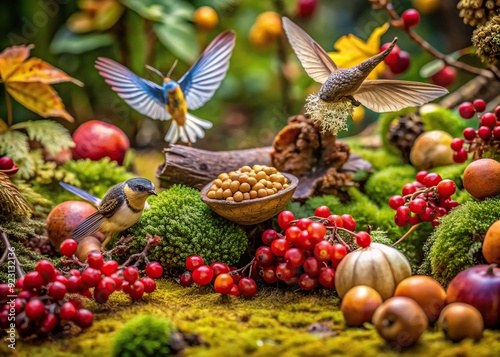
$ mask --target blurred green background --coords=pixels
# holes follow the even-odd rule
[[[146,118],[132,109],[116,95],[98,74],[93,64],[98,56],[110,57],[122,63],[139,75],[159,83],[162,78],[145,68],[146,63],[166,74],[176,59],[180,59],[172,74],[173,79],[180,79],[208,43],[223,30],[234,29],[238,37],[227,76],[211,101],[192,113],[215,124],[195,146],[213,150],[235,149],[270,145],[275,135],[286,123],[288,117],[302,112],[304,101],[308,93],[318,88],[302,69],[285,38],[275,40],[265,46],[249,39],[249,34],[259,14],[268,11],[276,11],[289,17],[303,28],[328,51],[332,51],[334,43],[340,36],[351,33],[365,40],[374,28],[384,23],[388,17],[383,11],[372,10],[369,0],[318,0],[315,12],[307,18],[299,16],[297,8],[299,0],[110,0],[18,0],[0,3],[1,50],[16,44],[36,44],[31,55],[41,58],[85,83],[83,89],[70,83],[55,84],[55,88],[62,97],[67,109],[75,118],[75,124],[56,119],[72,131],[85,120],[98,119],[113,123],[126,132],[135,148],[161,148],[165,146],[163,139],[169,124]],[[398,14],[414,5],[420,11],[422,19],[416,30],[439,50],[448,53],[470,45],[470,30],[463,25],[456,9],[456,1],[407,0],[393,2]],[[389,41],[395,36],[399,37],[398,45],[411,54],[411,65],[408,71],[397,78],[427,81],[419,76],[419,68],[432,59],[400,30],[391,28],[382,38],[382,43]],[[202,30],[194,24],[193,15],[196,9],[206,4],[216,10],[219,20],[216,27],[208,31]],[[363,120],[357,124],[349,120],[349,131],[340,136],[356,134],[378,117],[367,111]],[[36,115],[14,101],[14,122],[36,119]],[[3,95],[0,104],[0,117],[6,119],[7,113]],[[280,72],[279,40],[286,70]],[[467,80],[471,76],[460,74],[455,86]],[[289,83],[284,89],[282,85],[285,77]]]

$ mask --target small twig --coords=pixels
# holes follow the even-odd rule
[[[387,1],[384,5],[383,3],[381,8],[385,10],[393,20],[390,22],[392,26],[400,28],[405,31],[410,38],[433,56],[445,62],[446,64],[468,72],[482,76],[489,79],[495,79],[500,80],[500,71],[497,69],[493,70],[490,65],[490,69],[486,69],[478,68],[456,60],[440,52],[418,34],[411,28],[404,26],[403,22],[399,15],[395,10],[391,1]]]
[[[248,276],[252,275],[251,274],[251,268],[255,260],[255,258],[251,258],[253,259],[247,264],[241,268],[234,270],[230,271],[229,274],[232,275],[236,274],[241,272],[242,277],[243,276],[246,269],[250,268],[250,270]]]
[[[147,265],[151,261],[147,258],[147,254],[150,248],[159,244],[160,240],[161,240],[159,236],[154,235],[156,236],[153,237],[149,234],[146,235],[147,239],[147,243],[143,251],[142,252],[131,255],[118,269],[122,269],[130,265],[133,260],[136,260],[134,264],[133,265],[137,267],[142,261],[146,263]]]
[[[0,264],[3,263],[4,257],[5,256],[7,256],[8,252],[9,250],[10,252],[11,247],[10,243],[6,235],[2,229],[0,227],[0,238],[5,248],[5,252],[3,253],[2,258],[0,262]],[[13,254],[13,258],[15,266],[16,273],[18,277],[19,278],[24,277],[25,273],[22,269],[21,264],[18,259],[16,254]]]
[[[394,243],[393,242],[392,246],[395,246],[401,242],[405,239],[412,233],[416,230],[421,223],[420,223],[413,225],[403,236]]]

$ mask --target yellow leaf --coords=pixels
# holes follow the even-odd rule
[[[49,84],[70,81],[82,87],[83,83],[66,74],[66,73],[54,67],[38,58],[30,58],[19,66],[15,72],[8,78],[7,82],[11,83],[14,82],[37,82]]]
[[[331,52],[329,55],[339,68],[346,68],[354,66],[379,53],[381,36],[386,32],[389,27],[388,23],[385,24],[375,29],[374,30],[366,42],[352,34],[346,35],[338,39],[334,45],[334,49],[338,52]],[[385,69],[385,65],[382,61],[370,74],[366,79],[378,79]]]
[[[31,45],[27,46],[23,45],[18,46],[13,46],[6,49],[0,54],[0,74],[4,82],[9,76],[18,68],[20,64],[28,58],[30,54],[30,50],[35,46]]]
[[[71,122],[75,121],[73,118],[65,109],[61,99],[53,88],[48,84],[36,82],[9,82],[5,85],[7,90],[10,95],[27,108],[44,117],[61,117]]]

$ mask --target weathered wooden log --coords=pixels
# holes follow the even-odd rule
[[[181,184],[200,189],[215,178],[221,173],[235,170],[245,165],[261,164],[271,166],[271,158],[270,154],[272,147],[264,147],[240,150],[221,151],[217,152],[204,150],[181,145],[170,145],[170,147],[164,149],[165,159],[165,163],[159,166],[156,173],[156,177],[160,180],[160,186],[167,188],[175,184]]]

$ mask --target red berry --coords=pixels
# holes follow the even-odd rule
[[[276,256],[284,256],[285,252],[289,249],[291,248],[291,244],[284,238],[280,238],[275,240],[274,240],[271,246],[272,253]]]
[[[323,286],[327,288],[334,288],[335,286],[335,270],[329,267],[325,267],[320,270],[320,272],[318,276],[318,282]]]
[[[422,185],[423,183],[423,179],[424,181],[425,176],[427,176],[428,172],[424,170],[417,172],[416,177],[417,182],[421,183]]]
[[[290,263],[293,267],[300,267],[303,263],[305,259],[306,258],[304,253],[301,249],[297,248],[290,248],[285,252],[284,257],[286,261]]]
[[[302,231],[301,229],[296,226],[291,226],[286,229],[285,234],[286,240],[292,244],[297,245],[297,243],[301,235]]]
[[[124,269],[122,274],[124,279],[130,283],[132,284],[133,283],[138,279],[139,273],[138,269],[134,266],[128,266],[128,267]]]
[[[158,262],[152,262],[148,264],[145,269],[146,275],[153,279],[155,279],[160,278],[163,274],[163,269],[162,265]]]
[[[110,277],[105,277],[103,278],[102,278],[97,287],[97,288],[106,292],[110,294],[114,292],[116,289],[116,283],[114,279]]]
[[[277,231],[273,229],[268,229],[262,233],[262,241],[265,245],[270,246],[274,240],[278,238],[279,236]]]
[[[497,139],[500,138],[500,126],[496,126],[493,130],[493,137]]]
[[[296,271],[293,266],[290,263],[286,262],[284,263],[280,263],[276,268],[276,275],[278,279],[283,280],[289,279],[294,276],[296,275]]]
[[[312,239],[314,241],[317,243],[323,240],[325,236],[326,232],[326,227],[321,223],[317,222],[313,222],[307,227],[307,231]]]
[[[331,213],[330,208],[327,206],[320,206],[316,208],[314,212],[314,215],[318,217],[327,218]]]
[[[262,277],[264,281],[270,284],[275,283],[278,279],[276,275],[276,267],[272,266],[268,266],[264,268],[262,272]]]
[[[306,273],[310,276],[314,276],[318,275],[322,266],[322,262],[317,259],[318,258],[313,257],[309,257],[304,261],[303,266],[303,268],[305,272]]]
[[[67,290],[67,286],[60,282],[56,281],[50,285],[48,290],[48,294],[52,300],[61,300],[65,297]]]
[[[135,281],[134,283],[130,283],[130,290],[128,293],[131,299],[133,300],[137,300],[141,299],[144,294],[145,290],[144,284],[140,281]]]
[[[27,290],[24,290],[20,292],[19,291],[18,298],[20,298],[25,300],[29,300],[31,297],[36,296],[36,294],[32,294],[31,292]]]
[[[332,250],[331,257],[332,255],[332,260],[334,259],[339,261],[343,259],[347,254],[347,248],[343,244],[337,243],[332,245]]]
[[[86,328],[90,327],[93,323],[93,315],[91,311],[82,308],[77,311],[75,322],[82,328]]]
[[[36,321],[41,321],[45,316],[45,306],[43,302],[39,299],[38,298],[30,300],[27,304],[26,304],[24,312],[25,312],[27,317],[31,320]]]
[[[444,87],[448,87],[454,83],[456,76],[456,72],[455,68],[446,65],[430,77],[431,80],[434,84],[439,85]]]
[[[431,187],[436,186],[440,181],[441,183],[442,179],[440,175],[436,173],[429,173],[424,179],[424,185],[427,187]]]
[[[283,211],[278,214],[278,223],[281,229],[285,230],[289,226],[290,222],[294,220],[295,219],[294,214],[290,211]]]
[[[495,115],[499,121],[500,119],[500,105],[496,107],[494,111]]]
[[[70,276],[67,278],[67,282],[66,286],[69,293],[74,293],[78,292],[78,290],[81,284],[82,284],[81,279],[81,277],[74,276]]]
[[[70,302],[66,302],[61,306],[60,310],[59,315],[62,320],[71,321],[75,319],[77,314],[77,310],[75,306]]]
[[[395,45],[391,51],[386,57],[383,62],[390,67],[395,66],[396,66],[399,59],[400,48],[396,45]],[[381,46],[379,53],[384,51],[389,47],[391,43],[386,43]]]
[[[478,128],[477,133],[480,138],[484,140],[487,140],[491,138],[491,130],[490,128],[485,126],[482,126]]]
[[[185,271],[180,277],[180,283],[183,287],[187,287],[193,284],[194,282],[192,275],[190,271]]]
[[[406,225],[408,222],[410,218],[410,208],[406,206],[400,206],[396,211],[396,216],[398,220],[402,225]]]
[[[413,215],[415,216],[411,216],[409,220],[409,224],[411,225],[415,225],[421,222],[421,219],[419,215]]]
[[[122,277],[121,277],[116,273],[112,274],[109,276],[114,280],[115,284],[115,290],[118,291],[122,289],[123,281]]]
[[[92,268],[96,269],[100,269],[104,263],[102,254],[101,252],[93,251],[88,254],[87,261],[88,265]]]
[[[195,283],[199,285],[205,285],[209,284],[212,280],[214,276],[214,272],[213,271],[210,267],[206,265],[202,265],[197,268],[192,272],[192,276]]]
[[[67,257],[69,257],[73,256],[76,252],[78,245],[78,244],[75,240],[71,239],[65,239],[60,245],[60,252]]]
[[[70,269],[69,271],[69,275],[72,276],[81,277],[81,274],[79,270],[75,269]]]
[[[8,296],[11,292],[11,289],[8,284],[0,284],[0,301],[3,300],[7,300]]]
[[[0,157],[0,170],[9,170],[13,168],[14,164],[13,159],[7,156],[2,156],[4,157]]]
[[[315,238],[312,238],[308,231],[307,230],[303,230],[302,232],[301,230],[301,234],[297,243],[297,246],[301,248],[306,251],[312,250],[317,242]]]
[[[312,290],[317,287],[318,281],[317,279],[309,276],[308,274],[304,273],[299,278],[298,283],[301,289],[304,290],[308,291]]]
[[[89,268],[86,268],[82,275],[81,280],[85,286],[89,288],[92,287],[96,287],[99,283],[101,279],[101,274],[99,270],[93,268],[87,267]]]
[[[29,290],[35,290],[39,291],[44,283],[44,280],[42,275],[37,271],[33,271],[26,274],[24,278],[24,289]]]
[[[341,215],[341,216],[343,223],[343,228],[348,229],[346,230],[354,231],[356,227],[356,223],[354,219],[351,215],[347,214],[346,214]]]
[[[370,234],[364,231],[360,231],[356,233],[355,239],[356,243],[359,247],[364,248],[370,246],[371,242],[371,238]]]
[[[311,17],[314,13],[317,7],[317,0],[298,0],[297,2],[296,9],[296,13],[299,17],[303,18],[307,18]]]
[[[476,111],[479,112],[484,112],[486,108],[486,102],[482,99],[477,99],[473,101],[473,105]]]
[[[243,276],[238,283],[238,288],[241,296],[245,297],[246,298],[250,298],[254,296],[257,292],[257,286],[254,280],[250,278],[244,277]]]
[[[410,54],[406,51],[402,51],[402,49],[399,53],[399,55],[396,63],[389,66],[391,71],[395,74],[399,74],[403,73],[407,70],[410,65]]]
[[[481,117],[480,121],[480,125],[488,127],[492,129],[496,126],[497,122],[496,116],[492,113],[484,113]]]
[[[47,260],[39,260],[35,268],[36,271],[40,273],[44,281],[44,283],[48,283],[54,281],[56,276],[56,270],[54,267],[52,263]]]
[[[193,271],[197,268],[205,264],[201,256],[192,255],[194,256],[189,256],[186,260],[186,268],[191,271]]]
[[[229,293],[229,295],[237,297],[241,295],[240,294],[239,289],[237,284],[233,284],[233,285]]]
[[[335,226],[338,227],[343,227],[343,221],[341,217],[342,216],[336,215],[331,215],[327,217],[328,221],[329,221],[329,225]]]
[[[144,277],[139,280],[142,284],[143,284],[145,293],[151,294],[156,288],[156,284],[155,282],[152,278],[148,277]]]
[[[115,260],[112,260],[104,262],[100,269],[100,270],[104,275],[109,276],[117,272],[118,268],[118,262],[114,261]]]
[[[420,214],[424,212],[427,206],[427,202],[424,199],[420,198],[417,197],[410,202],[410,207],[409,205],[411,212],[412,212],[416,214]]]
[[[453,149],[456,153],[457,152],[461,149],[462,149],[464,142],[464,140],[459,138],[454,138],[452,141],[450,147],[451,145],[452,151]]]
[[[257,249],[255,253],[255,262],[256,260],[258,266],[263,267],[265,267],[273,264],[275,259],[275,255],[273,253],[271,248],[267,246],[262,246],[258,248]]]
[[[107,290],[103,290],[98,287],[96,287],[93,291],[93,295],[94,299],[97,303],[102,304],[106,303],[109,299],[112,292],[111,292]]]
[[[59,320],[55,314],[51,313],[49,313],[44,319],[41,324],[40,328],[40,332],[47,334],[53,331],[57,326],[59,322]]]
[[[416,192],[417,188],[416,186],[411,183],[406,183],[402,188],[402,194],[403,196],[410,195]]]
[[[233,279],[231,275],[227,273],[224,273],[219,275],[215,278],[214,287],[214,288],[217,293],[224,294],[229,294],[234,284],[234,283]]]
[[[454,181],[452,180],[447,179],[438,183],[437,188],[438,194],[443,197],[449,197],[453,195],[455,193],[456,189],[456,185]]]
[[[326,240],[322,240],[322,241],[316,244],[314,248],[314,256],[318,259],[322,261],[327,261],[331,259],[332,248],[332,244]]]
[[[215,262],[210,265],[214,273],[215,278],[216,277],[220,274],[227,273],[229,273],[229,267],[225,264],[221,262]]]
[[[476,138],[476,132],[473,128],[469,127],[469,128],[464,129],[463,134],[463,136],[466,140],[471,141]]]
[[[420,16],[418,11],[414,9],[409,9],[405,11],[404,11],[401,16],[405,27],[412,27],[416,26],[419,22],[420,20]]]
[[[388,202],[390,207],[395,210],[399,207],[405,204],[405,202],[404,198],[400,195],[395,195],[391,196]]]
[[[460,116],[464,119],[471,119],[475,114],[475,109],[472,103],[468,102],[464,102],[459,105],[458,109]]]
[[[311,219],[307,218],[301,218],[297,220],[296,226],[300,229],[302,230],[306,230],[311,223],[313,223],[313,221]]]

